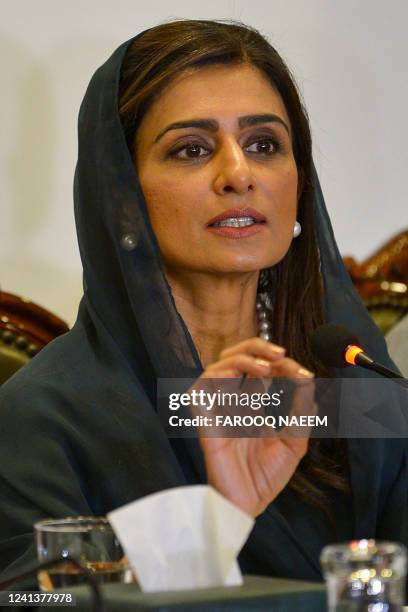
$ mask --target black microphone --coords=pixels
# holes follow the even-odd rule
[[[408,389],[408,380],[398,373],[376,362],[368,355],[364,351],[355,335],[346,328],[342,326],[333,324],[324,324],[317,328],[314,332],[311,339],[311,347],[314,354],[325,366],[339,368],[358,365],[364,368],[375,372],[382,376],[393,379],[397,383]]]

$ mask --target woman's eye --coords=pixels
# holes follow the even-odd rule
[[[208,149],[200,145],[195,143],[191,143],[178,148],[170,153],[171,157],[174,157],[178,159],[189,160],[201,158],[207,156],[209,153]]]
[[[211,155],[211,151],[207,147],[196,142],[192,142],[179,146],[168,153],[169,157],[179,160],[188,161],[200,160]],[[258,139],[244,148],[246,152],[257,155],[266,157],[274,155],[279,149],[279,143],[273,139],[268,137],[258,138]]]
[[[267,156],[273,154],[278,150],[279,146],[277,142],[269,138],[262,138],[244,148],[248,152]]]

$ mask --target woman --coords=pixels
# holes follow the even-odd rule
[[[352,322],[368,349],[379,361],[388,362],[384,343],[353,292],[339,257],[313,169],[308,121],[288,71],[278,54],[257,32],[245,26],[207,21],[185,21],[161,25],[122,45],[93,77],[81,108],[79,124],[79,157],[75,180],[75,213],[84,274],[84,295],[73,331],[51,344],[2,390],[0,469],[0,558],[4,568],[22,564],[33,557],[32,523],[46,516],[101,515],[134,499],[168,487],[208,481],[257,520],[239,559],[244,572],[320,580],[318,556],[324,543],[373,536],[405,541],[407,476],[405,446],[401,441],[371,440],[326,443],[302,439],[226,440],[168,439],[156,413],[156,379],[279,375],[295,379],[309,406],[312,374],[329,375],[310,353],[310,334],[322,321]],[[390,520],[397,506],[400,521]],[[257,330],[257,301],[261,326]]]

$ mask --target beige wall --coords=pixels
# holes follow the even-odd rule
[[[81,293],[81,270],[73,222],[72,183],[76,154],[76,122],[79,105],[91,74],[120,43],[144,28],[171,17],[234,18],[260,28],[284,56],[297,77],[310,114],[315,144],[315,158],[342,252],[363,256],[408,223],[406,195],[408,170],[408,121],[407,37],[408,5],[405,0],[386,2],[375,0],[343,1],[311,0],[219,0],[202,3],[179,0],[155,0],[141,13],[136,0],[89,0],[68,2],[59,0],[19,0],[15,3],[1,0],[0,45],[1,80],[0,199],[1,215],[0,282],[3,289],[27,296],[46,306],[72,323]]]

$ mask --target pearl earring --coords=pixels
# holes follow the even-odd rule
[[[294,239],[300,235],[302,230],[301,225],[297,220],[294,225],[293,234]]]

